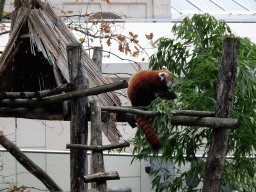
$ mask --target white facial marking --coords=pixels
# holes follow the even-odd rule
[[[174,86],[174,82],[172,81],[168,81],[166,85],[168,88],[172,88]]]
[[[167,74],[165,72],[161,72],[158,74],[162,82],[167,76]]]

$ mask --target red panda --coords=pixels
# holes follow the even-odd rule
[[[163,97],[170,99],[175,99],[176,97],[175,93],[170,92],[169,90],[173,85],[175,79],[169,75],[170,71],[165,67],[161,70],[151,70],[153,71],[143,70],[138,72],[133,75],[129,81],[127,93],[130,101],[131,101],[132,106],[148,106],[156,97],[156,93],[162,93]],[[137,123],[145,135],[147,140],[154,150],[158,150],[161,146],[161,142],[157,137],[155,133],[151,128],[150,122],[145,118],[139,115],[135,115],[135,120],[136,118]]]

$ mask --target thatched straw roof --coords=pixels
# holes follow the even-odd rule
[[[60,79],[62,83],[67,83],[69,80],[68,64],[66,46],[71,43],[79,42],[61,19],[56,15],[51,7],[48,3],[41,4],[36,0],[30,1],[16,1],[20,3],[20,5],[16,5],[16,9],[12,14],[12,29],[8,43],[0,58],[0,91],[38,91],[48,89],[52,89],[59,85],[56,81],[56,73],[59,73]],[[89,80],[89,87],[94,87],[100,85],[108,84],[109,82],[104,78],[99,69],[89,57],[85,50],[82,51],[83,63],[86,75]],[[109,92],[111,93],[102,94],[88,98],[91,100],[96,99],[100,100],[103,106],[120,105],[120,101],[114,92]],[[117,143],[121,136],[114,123],[114,119],[112,115],[110,126],[105,125],[103,131],[108,138],[113,143]]]

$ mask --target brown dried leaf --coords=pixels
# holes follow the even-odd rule
[[[125,41],[125,37],[123,36],[117,36],[117,39],[122,42]]]
[[[110,41],[111,38],[109,38],[106,43],[107,43],[108,46],[111,46],[112,43]]]
[[[6,28],[5,24],[2,24],[1,29],[0,27],[0,31],[4,31]]]
[[[85,12],[85,16],[87,17],[91,14],[86,13]]]
[[[120,44],[118,49],[120,52],[124,52],[124,48],[123,48],[122,44]]]
[[[111,29],[108,25],[103,25],[103,27],[102,27],[104,32],[107,33],[108,33],[112,30]]]
[[[114,83],[114,81],[109,77],[107,77],[107,79],[110,83]]]
[[[80,38],[79,40],[82,44],[84,42],[84,38]]]
[[[128,52],[131,54],[131,51],[129,47],[129,46],[128,42],[125,46],[125,53],[127,56]]]
[[[110,4],[110,1],[109,0],[105,0],[107,4]]]
[[[138,51],[134,51],[136,52],[133,52],[132,56],[134,57],[138,56]]]
[[[150,35],[146,35],[145,33],[145,35],[148,40],[152,40],[153,38],[153,33],[150,33]]]
[[[143,58],[142,61],[145,61],[145,58]]]
[[[71,14],[75,11],[70,10],[65,12],[68,14]]]

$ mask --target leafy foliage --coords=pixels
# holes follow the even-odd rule
[[[176,40],[167,38],[160,38],[154,43],[159,45],[157,54],[151,56],[151,61],[150,65],[155,69],[160,69],[164,64],[170,70],[172,74],[182,77],[178,85],[174,88],[174,92],[179,94],[178,99],[174,102],[162,100],[158,97],[149,107],[150,110],[162,111],[162,116],[156,117],[152,120],[152,124],[156,130],[161,126],[161,131],[158,131],[159,137],[163,144],[163,148],[162,161],[172,161],[180,166],[176,169],[178,175],[173,182],[163,185],[157,176],[153,183],[157,191],[176,191],[180,189],[194,191],[196,187],[190,187],[186,186],[185,182],[190,173],[181,171],[181,166],[190,161],[194,162],[196,159],[195,154],[200,147],[204,146],[205,150],[203,156],[205,156],[210,144],[211,138],[211,129],[200,127],[182,127],[172,126],[170,120],[170,111],[175,109],[190,110],[215,111],[217,94],[217,87],[219,71],[219,65],[221,62],[223,41],[226,36],[235,37],[226,23],[222,21],[217,21],[214,17],[207,15],[195,15],[191,18],[185,17],[182,23],[174,25],[172,30],[176,36]],[[240,38],[240,43],[236,91],[233,113],[233,118],[240,118],[240,129],[230,131],[229,142],[226,153],[235,157],[226,161],[223,179],[222,186],[227,186],[240,191],[255,191],[255,183],[254,174],[256,170],[255,159],[247,157],[255,155],[256,143],[256,105],[255,101],[256,91],[256,79],[255,75],[256,59],[256,46],[248,38]],[[140,159],[147,158],[150,153],[153,153],[153,158],[157,158],[158,154],[152,151],[138,131],[135,141],[136,145],[134,152],[140,152],[134,157]],[[204,161],[196,167],[194,178],[198,177],[202,181],[204,169]]]

